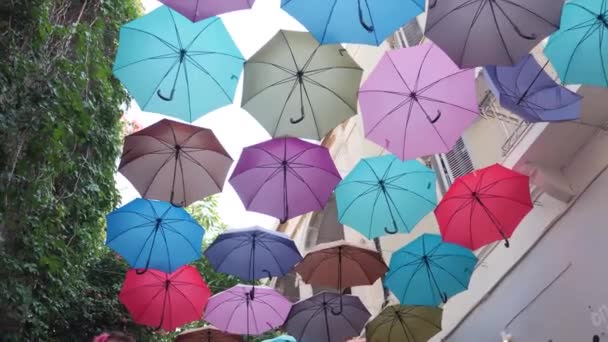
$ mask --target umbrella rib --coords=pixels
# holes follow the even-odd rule
[[[302,70],[305,74],[306,73],[306,69],[310,64],[312,60],[321,46],[321,44],[319,44],[313,51],[310,56],[309,56],[307,60],[302,68]]]
[[[412,91],[412,90],[409,86],[405,80],[405,79],[398,69],[392,58],[388,52],[386,55],[391,64],[402,82],[408,90],[409,93],[413,92]]]
[[[302,328],[300,336],[303,336],[305,333],[308,326],[313,319],[322,311],[324,311],[322,305],[319,309],[319,307],[313,307],[315,310],[310,316],[306,323]],[[325,309],[325,314],[327,313]]]
[[[418,265],[415,270],[411,273],[411,275],[403,292],[401,296],[399,296],[401,302],[403,302],[405,301],[405,297],[407,294],[409,288],[413,279],[413,278],[419,271],[423,266],[421,262],[419,261],[418,260]]]
[[[412,113],[413,105],[414,102],[412,98],[409,98],[409,106],[406,119],[404,125],[403,136],[403,140],[401,152],[402,152],[402,156],[405,156],[405,154],[407,138],[408,129],[411,117],[412,117]]]
[[[323,44],[325,40],[325,38],[327,31],[329,25],[333,16],[333,13],[338,2],[338,0],[334,0],[334,2],[329,12],[328,16],[322,36],[320,40],[320,43]]]
[[[308,93],[305,82],[301,82],[300,86],[304,89],[304,93],[311,110],[313,120],[317,132],[317,136],[318,136],[320,140],[322,138],[321,134],[320,129],[317,122],[315,112],[313,107],[312,102]],[[300,96],[300,100],[303,101],[301,94]]]
[[[288,165],[287,168],[288,172],[293,175],[293,176],[304,184],[312,195],[313,195],[320,207],[320,208],[324,208],[322,202],[314,192],[310,186],[304,179],[304,178],[295,171]]]
[[[248,302],[239,297],[240,301],[234,308],[225,326],[225,330],[228,330],[230,327],[231,322],[236,312],[239,308],[239,307]],[[249,306],[247,303],[247,311],[249,310]],[[206,316],[208,317],[208,312]]]
[[[145,201],[151,209],[155,216],[155,219],[160,218],[160,216],[153,205],[152,205],[151,201],[146,199]]]
[[[423,196],[417,193],[406,188],[401,187],[393,184],[387,184],[386,187],[395,190],[399,190],[407,192],[412,194],[424,200],[433,206],[437,205],[436,204],[434,201],[430,200]]]
[[[213,76],[201,65],[196,60],[189,56],[187,56],[186,59],[188,61],[197,69],[202,72],[210,78],[211,78],[218,88],[220,88],[228,100],[233,101],[233,99],[227,92],[220,84],[214,76]],[[186,64],[188,63],[183,63]]]
[[[148,104],[156,93],[158,89],[163,82],[169,74],[174,69],[177,64],[178,66],[179,58],[176,58],[172,65],[171,65],[167,71],[162,77],[152,91],[150,95],[146,101],[141,108],[145,110]]]
[[[608,79],[606,71],[604,55],[603,54],[603,50],[604,31],[605,27],[603,24],[599,29],[599,51],[600,59],[601,63],[600,64],[602,68],[602,73],[605,83],[606,86],[608,86]]]
[[[296,71],[294,71],[288,68],[275,63],[274,63],[263,61],[262,61],[249,60],[245,62],[245,64],[249,64],[253,63],[256,64],[260,64],[269,65],[277,68],[289,74],[291,75],[289,76],[296,76]]]
[[[159,229],[165,245],[165,249],[167,257],[167,262],[170,270],[172,270],[173,269],[171,265],[171,255],[169,249],[168,244],[165,233],[165,227],[161,228],[163,229]]]
[[[304,74],[303,79],[304,79],[310,83],[319,87],[323,89],[324,89],[332,94],[342,102],[351,110],[356,114],[357,110],[351,107],[351,105],[343,98],[337,93],[333,90],[324,85],[309,77],[305,75]]]
[[[438,268],[444,272],[449,275],[461,285],[463,289],[464,289],[468,288],[462,283],[460,279],[459,279],[450,272],[440,264],[436,262],[431,259],[428,260],[432,263]],[[433,276],[434,278],[434,275]],[[438,289],[439,291],[439,288]]]
[[[201,35],[205,30],[206,30],[212,25],[218,22],[221,24],[223,22],[221,22],[219,17],[216,17],[215,19],[210,22],[198,32],[195,36],[185,48],[185,50],[189,50],[190,48],[194,43]]]
[[[521,205],[526,206],[530,206],[530,204],[522,202],[510,197],[497,195],[489,194],[481,194],[478,196],[482,199],[503,199],[508,200]]]
[[[435,45],[429,44],[429,47],[424,56],[419,66],[418,72],[417,74],[415,83],[413,88],[413,92],[417,92],[421,74],[421,72],[425,64],[427,58],[431,51],[434,46]]]
[[[176,234],[180,236],[185,240],[187,241],[188,245],[192,248],[196,255],[199,255],[199,251],[193,246],[188,238],[180,232],[174,227],[168,224],[164,223],[163,224],[167,226],[167,227],[163,227],[163,238],[164,236],[164,231],[165,229]],[[167,229],[168,226],[171,229]],[[197,226],[196,229],[199,229]]]
[[[192,57],[206,56],[209,55],[222,55],[227,57],[231,57],[240,60],[244,60],[244,58],[240,56],[235,55],[228,53],[212,51],[205,51],[199,50],[201,51],[188,51],[188,55]]]
[[[466,208],[470,205],[472,206],[473,204],[473,198],[469,199],[469,202],[463,202],[458,209],[454,210],[452,213],[445,226],[446,233],[447,235],[447,228],[448,230],[453,219],[460,211],[465,209]]]
[[[123,29],[126,29],[135,31],[148,35],[152,36],[171,49],[174,50],[174,53],[179,53],[179,48],[178,48],[172,44],[158,36],[152,33],[139,29],[132,27],[124,26]]]
[[[281,173],[281,168],[277,168],[277,170],[273,171],[264,181],[257,190],[249,202],[246,207],[249,207],[255,199],[256,197],[264,186],[265,185],[273,178],[276,176]]]
[[[149,216],[144,214],[140,212],[126,210],[122,210],[122,208],[121,208],[116,211],[114,211],[108,214],[109,217],[109,215],[126,214],[134,214],[139,216],[145,219],[149,220],[149,222],[154,222],[156,218],[156,217]]]
[[[263,300],[260,298],[256,297],[255,300],[257,302],[261,304],[265,305],[271,309],[273,311],[274,311],[277,316],[283,320],[285,320],[284,319],[280,313],[274,307],[264,300]]]
[[[156,178],[160,172],[160,170],[164,168],[169,162],[172,159],[174,159],[174,154],[172,153],[161,165],[154,174],[150,181],[146,187],[145,191],[142,194],[142,196],[147,196],[147,194],[152,184],[155,182]],[[155,213],[156,214],[155,210],[153,208],[153,210]]]
[[[265,91],[276,86],[282,85],[296,80],[296,76],[292,75],[288,77],[275,82],[263,88],[259,91],[250,97],[245,101],[241,104],[244,106],[248,103],[253,99],[261,94]]]
[[[188,100],[188,107],[189,121],[191,122],[193,121],[192,112],[191,90],[187,68],[187,63],[183,63],[184,71],[184,75],[186,83],[186,92]],[[173,130],[173,126],[171,126],[172,131]]]
[[[443,21],[443,19],[459,10],[467,7],[480,1],[486,1],[484,0],[469,0],[464,3],[459,5],[445,13],[434,22],[430,25],[429,25],[425,31],[425,33],[427,33],[431,31],[437,24]]]
[[[533,15],[547,23],[555,28],[557,28],[560,26],[553,23],[539,14],[521,5],[509,0],[501,0],[513,6],[521,9]]]
[[[405,176],[415,174],[433,174],[436,172],[428,170],[430,171],[412,171],[406,172],[396,175],[387,178],[384,180],[390,184]]]
[[[130,160],[125,163],[120,165],[119,170],[123,168],[132,163],[132,162],[147,156],[152,155],[163,155],[172,154],[175,152],[169,149],[164,149],[162,150],[158,150],[142,154]],[[123,155],[123,159],[124,157],[126,155]]]
[[[282,158],[276,155],[269,151],[258,146],[251,146],[248,148],[259,150],[269,155],[273,159],[277,162],[277,166],[281,164],[283,160]],[[288,138],[283,138],[286,139]]]
[[[280,30],[281,35],[283,38],[287,46],[293,61],[294,65],[299,72],[299,67],[296,60],[291,47],[288,40],[285,35],[283,30]]]
[[[173,11],[170,10],[168,11],[171,18],[172,22],[175,32],[179,46],[180,50],[184,48],[183,47],[180,34],[179,33],[176,23],[174,18]]]
[[[249,245],[250,241],[251,240],[244,240],[238,245],[232,248],[222,259],[222,260],[214,269],[219,272],[224,263],[233,252],[235,252],[240,249]],[[208,247],[206,251],[207,253],[210,249]],[[209,259],[209,256],[206,257]]]
[[[139,321],[142,315],[144,315],[149,309],[152,304],[153,301],[163,292],[164,288],[165,287],[161,287],[157,293],[149,300],[147,305],[143,308],[143,310],[135,315],[133,315],[136,321]]]
[[[142,62],[152,60],[168,59],[173,58],[177,58],[178,54],[174,52],[175,53],[172,53],[161,55],[146,58],[142,59],[117,67],[116,67],[112,70],[115,72],[119,71],[123,69]]]
[[[407,104],[408,102],[411,103],[412,98],[408,97],[406,99],[401,102],[396,106],[393,108],[386,114],[372,127],[367,131],[366,136],[367,136],[379,126],[384,120]]]
[[[352,329],[352,330],[355,334],[359,334],[361,331],[361,329],[357,329],[349,319],[347,317],[349,316],[342,314],[339,315],[343,318],[343,320],[347,322]],[[349,306],[347,305],[342,305],[345,306]]]
[[[127,289],[123,289],[120,293],[121,296],[123,296],[134,291],[139,290],[142,288],[158,287],[162,288],[163,286],[163,284],[156,283],[152,283],[150,284],[146,284],[133,287]]]
[[[183,155],[190,161],[199,166],[204,170],[214,183],[218,189],[219,190],[221,191],[222,187],[221,186],[209,171],[209,170],[193,157],[191,156],[189,152],[187,152],[183,151]],[[181,158],[179,159],[180,163],[180,167],[181,165]],[[182,174],[183,172],[183,167],[182,169]],[[183,176],[182,179],[183,181]]]
[[[466,35],[462,50],[457,64],[460,66],[461,65],[464,58],[465,51],[469,41],[472,30],[485,6],[487,2],[486,0],[481,0],[481,2],[472,20]],[[478,1],[480,0],[475,0]]]
[[[491,1],[490,0],[489,5],[496,28],[498,34],[501,42],[508,58],[511,63],[515,63],[515,62],[509,48],[508,47],[498,22],[498,20],[494,6],[495,5],[500,11],[507,20],[513,27],[513,28],[517,28],[516,27],[511,21],[511,20],[504,12],[497,2],[493,2]]]
[[[582,9],[590,14],[595,17],[599,14],[596,12],[580,4],[572,2],[568,2],[564,5],[566,6],[571,5],[569,6],[574,6]]]
[[[432,120],[430,116],[419,101],[414,102],[418,105],[424,114],[431,125],[431,126],[437,135],[441,140],[447,150],[449,150],[451,149],[439,131],[435,124],[434,124],[430,121]]]
[[[418,90],[417,91],[418,96],[422,95],[423,93],[439,83],[449,78],[454,76],[458,76],[463,73],[471,71],[473,69],[467,68],[465,69],[461,69],[456,72],[450,74],[446,76],[442,77],[435,81],[425,86]]]
[[[503,178],[493,182],[487,184],[479,188],[479,192],[483,194],[499,183],[504,181],[527,177],[526,175],[517,175]]]
[[[268,251],[268,252],[274,260],[280,271],[283,274],[288,273],[284,271],[282,266],[278,259],[276,257],[271,249],[267,246],[265,242],[261,241],[260,242],[260,246]]]
[[[365,196],[375,191],[378,191],[378,189],[376,185],[375,185],[370,188],[366,190],[365,190],[355,197],[344,210],[342,214],[339,218],[339,221],[341,221],[346,213],[355,202],[364,196]]]
[[[275,136],[282,119],[284,115],[287,104],[291,98],[295,90],[298,83],[297,79],[295,79],[293,84],[286,98],[274,128],[271,136]]]
[[[376,206],[381,193],[381,191],[377,191],[375,200],[374,201],[372,205],[372,209],[370,217],[368,233],[367,235],[368,237],[372,236],[372,231],[373,219],[375,212]]]
[[[140,224],[129,228],[112,237],[112,239],[108,240],[106,243],[106,245],[111,243],[119,237],[127,233],[132,230],[136,229],[143,228],[153,227],[155,224],[155,222],[145,222],[147,223]]]
[[[586,40],[592,36],[599,27],[597,24],[593,24],[595,25],[590,26],[583,36],[583,37],[577,44],[572,51],[568,64],[567,64],[563,79],[565,81],[567,78],[571,64],[578,49]]]
[[[308,147],[295,154],[287,159],[286,160],[291,163],[291,162],[296,160],[300,158],[303,154],[311,150],[316,149],[322,149],[322,146],[318,145],[314,145],[310,147]]]
[[[303,73],[307,76],[311,76],[328,71],[339,70],[343,70],[341,69],[348,70],[354,70],[361,71],[363,70],[359,67],[339,66],[331,66],[333,67],[328,67],[316,69],[308,70]]]
[[[377,182],[378,182],[379,182],[381,178],[378,175],[371,165],[368,161],[367,159],[361,159],[362,162],[371,170],[375,177]],[[375,185],[379,185],[380,184],[376,183]]]
[[[423,321],[428,324],[441,331],[442,329],[441,327],[436,325],[434,321],[429,320],[422,316],[414,313],[410,314],[409,313],[406,315],[410,317],[410,319],[417,319]]]
[[[428,97],[424,96],[418,96],[419,99],[421,99],[433,102],[444,104],[458,108],[475,114],[478,115],[480,114],[478,112],[462,106],[450,102],[446,102],[446,101]]]

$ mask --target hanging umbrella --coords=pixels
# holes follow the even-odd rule
[[[419,46],[386,52],[359,91],[359,102],[361,107],[365,136],[369,139],[382,146],[403,160],[450,151],[462,133],[478,116],[478,109],[474,70],[461,70],[436,46],[429,42]]]
[[[142,110],[161,113],[191,122],[203,115],[218,108],[232,103],[239,77],[243,67],[243,58],[219,17],[215,17],[194,23],[166,6],[162,6],[146,15],[122,26],[120,33],[120,41],[113,69],[114,75],[119,79],[139,105]]]
[[[320,45],[310,33],[281,30],[265,45],[245,63],[242,105],[274,138],[286,135],[319,140],[339,124],[357,113],[357,94],[363,71],[340,45]]]
[[[132,268],[143,269],[137,272],[146,272],[149,268],[171,273],[183,265],[200,258],[202,241],[204,230],[183,208],[174,206],[166,202],[143,199],[135,199],[107,215],[107,234],[106,245],[121,255],[129,264]]]
[[[322,292],[312,297],[299,302],[293,305],[285,324],[285,328],[290,335],[294,337],[300,342],[323,342],[344,341],[355,336],[359,336],[365,324],[371,315],[358,297],[349,295],[345,295],[343,299],[344,303],[344,309],[342,313],[336,315],[332,313],[339,309],[340,295],[327,292]]]
[[[255,0],[161,0],[159,1],[181,14],[193,22],[195,22],[226,13],[240,10],[249,9],[252,7]]]
[[[337,44],[344,43],[365,44],[379,46],[387,38],[418,15],[425,11],[425,0],[384,0],[380,1],[368,0],[341,0],[314,2],[307,0],[281,0],[281,7],[296,19],[323,44]]]
[[[544,70],[548,63],[541,68],[532,55],[528,55],[514,66],[485,66],[485,72],[486,80],[493,93],[499,100],[501,106],[518,115],[528,122],[557,121],[574,120],[580,117],[582,97],[566,88],[556,83]]]
[[[160,271],[151,270],[141,275],[131,268],[126,275],[125,281],[119,295],[119,299],[126,307],[136,322],[142,324],[170,331],[189,322],[200,320],[205,306],[211,294],[196,268],[189,266],[183,266],[173,273],[168,274]]]
[[[471,275],[477,263],[477,257],[469,250],[458,245],[442,242],[441,236],[433,234],[424,234],[392,254],[388,273],[385,278],[385,285],[399,300],[401,304],[415,305],[434,306],[447,302],[448,298],[467,289]]]
[[[443,310],[435,307],[421,306],[411,306],[393,305],[386,308],[375,318],[366,325],[366,340],[369,342],[425,342],[438,333],[441,329],[442,316]]]
[[[243,342],[243,338],[241,336],[227,333],[213,327],[207,325],[207,327],[191,329],[185,331],[179,334],[176,338],[175,342]]]
[[[448,190],[435,210],[435,215],[437,219],[443,240],[450,242],[475,250],[489,243],[503,239],[505,240],[505,246],[509,247],[509,239],[520,222],[533,208],[530,192],[529,177],[506,168],[498,164],[489,167],[477,170],[456,179]]]
[[[265,340],[262,342],[297,342],[296,339],[291,336],[287,335],[283,335],[270,339]]]
[[[526,55],[539,43],[546,37],[559,28],[561,11],[565,0],[495,0],[491,1],[481,0],[429,0],[426,24],[425,35],[445,51],[455,63],[461,67],[473,67],[489,65],[513,65]]]
[[[337,205],[340,222],[355,229],[370,239],[387,234],[409,233],[420,220],[436,207],[435,172],[416,161],[401,161],[391,154],[379,157],[362,159],[336,188]]]
[[[120,164],[119,171],[130,181],[143,197],[167,201],[177,205],[185,206],[210,195],[221,192],[230,167],[233,161],[211,130],[164,119],[155,124],[126,137]]]
[[[581,84],[608,87],[608,52],[606,48],[608,44],[608,10],[605,0],[569,0],[564,6],[560,29],[550,37],[549,41],[544,50],[563,83],[568,84]]]
[[[296,138],[284,137],[274,139],[245,148],[229,181],[236,191],[247,210],[258,212],[278,218],[283,222],[289,219],[311,211],[322,209],[327,202],[334,188],[341,178],[326,147],[306,142]]]

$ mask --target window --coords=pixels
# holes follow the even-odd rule
[[[392,49],[404,48],[412,46],[417,45],[422,41],[423,37],[423,31],[415,18],[395,32],[390,43]]]
[[[432,168],[437,172],[439,187],[441,193],[445,193],[456,178],[465,175],[474,170],[474,167],[462,138],[459,138],[456,143],[453,149],[447,153],[443,154],[435,155],[431,161]]]

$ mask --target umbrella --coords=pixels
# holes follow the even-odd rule
[[[136,322],[142,324],[170,331],[189,322],[200,320],[205,306],[211,294],[196,268],[189,266],[183,266],[173,273],[168,274],[160,271],[150,270],[143,274],[139,274],[133,268],[128,271],[122,288],[119,294],[119,299],[126,307]]]
[[[122,83],[143,110],[165,114],[190,122],[211,111],[228,104],[232,103],[239,77],[243,67],[243,57],[219,18],[215,17],[194,23],[164,5],[146,15],[124,25],[120,31],[120,41],[113,69],[113,73]]]
[[[251,8],[256,0],[159,0],[163,3],[192,21],[195,22],[215,16],[230,12]]]
[[[389,270],[385,278],[385,285],[399,300],[401,304],[432,306],[447,302],[448,298],[467,289],[470,278],[478,259],[470,250],[460,246],[442,241],[441,236],[433,234],[423,234],[415,240],[393,253],[391,257]]]
[[[535,46],[559,27],[562,8],[565,0],[495,0],[491,1],[481,0],[429,0],[429,7],[427,13],[425,36],[437,44],[461,67],[473,67],[489,65],[513,65],[530,52]]]
[[[559,75],[560,79],[566,84],[582,84],[608,87],[608,63],[606,47],[607,42],[608,11],[605,0],[570,0],[564,6],[560,29],[551,36],[544,50],[546,55]]]
[[[222,330],[237,334],[258,335],[281,326],[284,322],[292,305],[288,300],[271,288],[262,286],[256,288],[255,296],[252,297],[252,286],[242,285],[237,285],[229,289],[219,293],[211,297],[205,311],[205,320]]]
[[[436,46],[429,42],[415,47],[390,51],[386,52],[360,89],[359,96],[365,136],[369,139],[382,146],[403,160],[450,151],[462,133],[478,116],[478,109],[474,69],[461,70]]]
[[[357,94],[363,71],[341,45],[320,45],[310,33],[281,30],[265,45],[245,63],[242,106],[274,137],[287,135],[320,140],[331,130],[339,124],[357,113]]]
[[[243,338],[241,336],[227,333],[213,327],[209,326],[201,328],[189,329],[179,334],[176,338],[175,342],[243,342]]]
[[[155,124],[126,137],[121,160],[119,170],[135,187],[143,197],[161,200],[185,206],[210,195],[221,192],[230,167],[233,161],[211,130],[164,119]]]
[[[340,222],[355,229],[370,239],[387,234],[395,234],[401,232],[409,233],[418,222],[436,207],[435,172],[415,160],[407,161],[401,161],[393,155],[362,159],[336,188],[337,205]]]
[[[339,307],[340,295],[328,292],[322,292],[312,297],[299,302],[293,305],[285,324],[285,328],[289,334],[296,338],[300,342],[323,342],[344,341],[355,336],[359,336],[366,322],[371,316],[366,308],[358,297],[349,295],[344,295],[344,309],[342,313],[338,314],[333,314]]]
[[[268,339],[263,341],[264,342],[297,342],[296,339],[291,336],[287,335],[282,335],[272,339]]]
[[[485,67],[486,80],[495,96],[499,99],[501,106],[520,116],[525,120],[529,122],[554,121],[574,120],[579,118],[581,110],[581,96],[556,83],[535,60],[532,55],[528,55],[515,66],[489,66]]]
[[[174,206],[166,202],[143,199],[135,199],[107,215],[107,237],[106,244],[124,258],[132,268],[144,269],[137,272],[146,272],[149,268],[171,273],[181,266],[200,258],[202,239],[205,231],[183,208]]]
[[[385,39],[425,10],[425,0],[384,0],[380,1],[368,0],[341,0],[313,2],[309,0],[281,0],[281,6],[284,10],[295,18],[323,44],[355,43],[379,46]]]
[[[296,138],[284,137],[274,139],[245,148],[229,181],[236,191],[247,210],[258,212],[278,218],[283,222],[293,217],[312,211],[322,209],[327,202],[333,190],[341,178],[326,147],[306,142]]]
[[[375,318],[366,325],[366,339],[370,342],[426,342],[441,330],[441,323],[443,310],[435,307],[391,305],[386,308]]]
[[[443,240],[457,244],[475,250],[487,244],[501,239],[505,239],[505,246],[509,247],[509,239],[521,220],[533,209],[530,193],[529,177],[506,168],[498,164],[489,167],[477,170],[456,179],[448,190],[435,210],[435,215],[437,219]]]

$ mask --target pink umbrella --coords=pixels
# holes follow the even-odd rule
[[[454,63],[441,49],[429,42],[415,47],[390,51],[385,54],[360,89],[359,98],[366,137],[382,146],[403,160],[429,155],[448,152],[454,145],[461,134],[478,116],[474,69],[461,70]]]

